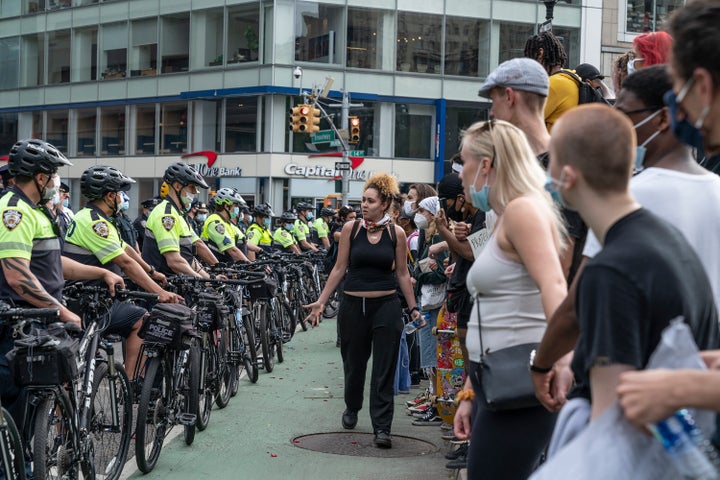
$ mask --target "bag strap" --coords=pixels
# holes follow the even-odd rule
[[[480,296],[479,294],[475,296],[476,311],[478,323],[478,328],[480,343],[480,363],[483,364],[483,358],[485,354],[482,336],[481,320],[480,309]]]

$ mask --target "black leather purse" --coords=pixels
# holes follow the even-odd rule
[[[527,408],[541,405],[536,397],[528,365],[531,351],[536,349],[539,344],[535,343],[522,344],[493,351],[485,351],[483,344],[480,309],[480,297],[476,296],[477,313],[481,352],[480,353],[480,369],[478,381],[482,388],[486,409],[493,411],[500,411]]]

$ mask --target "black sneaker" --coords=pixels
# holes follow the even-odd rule
[[[358,419],[357,415],[357,411],[352,410],[347,408],[342,415],[342,424],[345,429],[354,429],[357,423]]]
[[[413,421],[412,424],[416,426],[439,426],[443,421],[441,417],[439,417],[436,407],[431,407],[424,416]]]
[[[445,454],[445,458],[449,460],[455,460],[463,456],[467,455],[468,448],[468,444],[464,444],[459,447],[459,448],[452,450],[451,450]]]
[[[463,469],[467,468],[467,456],[462,456],[458,458],[450,461],[446,464],[446,468],[451,469]]]
[[[392,440],[389,432],[385,431],[379,431],[375,433],[374,442],[377,447],[382,448],[392,448]]]

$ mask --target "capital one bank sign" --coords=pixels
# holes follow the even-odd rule
[[[322,178],[330,180],[338,179],[342,178],[342,172],[332,167],[319,165],[311,166],[304,166],[293,163],[285,164],[284,173],[291,177],[314,178]],[[374,172],[366,170],[350,170],[349,180],[366,181]]]

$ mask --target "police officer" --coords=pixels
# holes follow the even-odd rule
[[[130,202],[129,196],[124,192],[119,192],[122,201],[116,213],[112,218],[114,224],[117,229],[121,239],[139,254],[140,252],[137,240],[137,234],[134,228],[133,224],[127,216],[127,212],[130,206],[129,202]]]
[[[54,177],[58,168],[71,165],[64,155],[53,146],[41,140],[30,139],[17,142],[10,151],[9,162],[10,173],[16,177],[16,183],[0,200],[0,284],[0,298],[19,307],[58,308],[61,321],[81,324],[81,319],[62,304],[62,291],[66,278],[76,280],[100,279],[109,286],[110,292],[114,294],[115,285],[125,286],[121,277],[107,270],[83,264],[61,256],[61,245],[56,226],[47,209],[43,204],[54,196],[57,186]],[[13,348],[13,339],[10,331],[6,328],[0,336],[0,387],[2,391],[4,404],[8,397],[17,397],[18,391],[9,376],[5,354]]]
[[[122,207],[123,193],[131,188],[135,181],[113,167],[105,166],[93,166],[81,174],[81,192],[89,201],[88,205],[76,214],[66,236],[63,255],[84,264],[104,268],[118,274],[124,273],[135,283],[147,291],[159,295],[159,302],[177,303],[180,299],[176,294],[163,290],[156,282],[166,283],[165,276],[143,261],[137,251],[121,239],[120,233],[114,224],[112,218]],[[131,303],[115,302],[110,310],[111,322],[107,332],[118,334],[127,339],[126,346],[125,365],[128,376],[132,379],[134,374],[135,366],[142,342],[137,333],[141,326],[146,310]]]
[[[280,217],[280,226],[275,231],[273,235],[273,245],[279,249],[286,252],[301,253],[292,233],[297,216],[291,211],[285,211]]]
[[[168,167],[164,175],[164,181],[168,185],[167,194],[149,215],[146,225],[146,237],[143,245],[142,258],[155,268],[165,274],[186,274],[209,278],[208,274],[194,256],[193,249],[195,248],[200,259],[213,266],[219,262],[206,245],[195,233],[188,224],[183,213],[189,209],[200,188],[207,189],[208,185],[199,173],[191,166],[183,162],[175,162]]]
[[[145,237],[145,231],[147,219],[150,212],[160,201],[160,198],[153,197],[142,202],[142,213],[133,221],[133,226],[137,234],[138,251],[142,252],[143,244]]]
[[[263,250],[269,252],[272,250],[272,235],[269,229],[271,225],[271,219],[274,215],[271,207],[268,203],[264,203],[255,206],[253,213],[253,221],[248,228],[246,232],[249,246],[251,244],[259,247]],[[255,259],[255,252],[249,250],[248,255],[251,261]]]
[[[210,248],[219,260],[226,263],[241,262],[248,262],[248,259],[238,246],[238,231],[230,221],[240,215],[240,203],[244,201],[231,188],[220,188],[213,199],[215,210],[204,223],[201,238],[207,242]]]
[[[312,211],[314,208],[311,204],[304,202],[299,202],[296,206],[295,210],[296,210],[298,218],[294,224],[293,234],[298,244],[303,251],[309,250],[318,251],[317,247],[309,241],[310,229],[308,223],[313,217]]]
[[[0,176],[2,179],[2,183],[3,187],[0,192],[0,196],[5,194],[14,184],[14,176],[10,174],[9,170],[9,166],[6,164],[0,167]]]
[[[319,217],[312,223],[314,232],[319,242],[321,242],[324,248],[328,248],[331,246],[330,231],[330,224],[337,213],[334,209],[327,207],[323,207],[320,212]]]
[[[198,212],[202,206],[202,208],[206,208],[205,204],[201,203],[199,199],[194,199],[191,204],[190,208],[186,214],[186,218],[187,222],[196,234],[196,235],[200,236],[202,231],[202,227],[201,223],[197,219]]]

